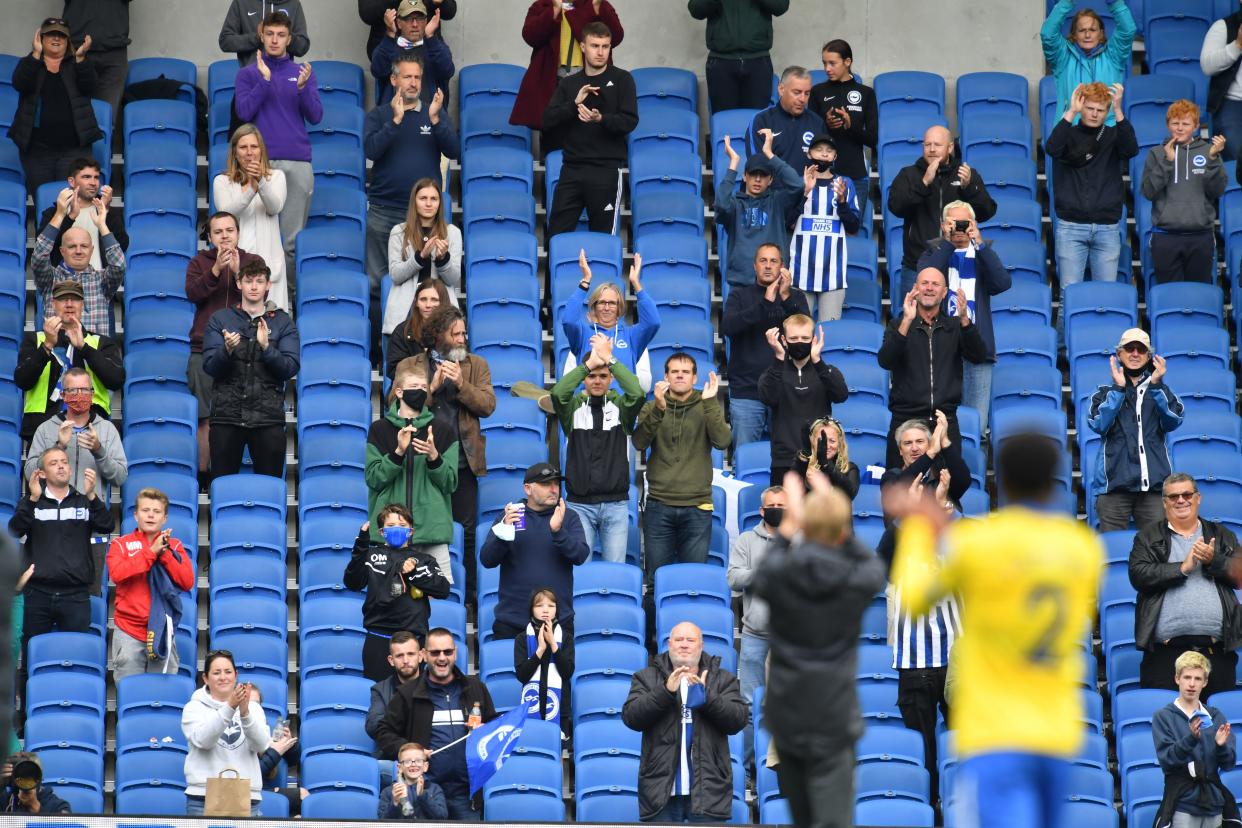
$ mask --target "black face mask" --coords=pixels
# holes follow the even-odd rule
[[[787,342],[785,346],[787,352],[790,358],[796,360],[803,360],[809,358],[811,351],[811,343],[807,342],[801,342],[789,343]]]
[[[818,172],[822,173],[831,169],[834,162],[826,160],[813,159],[813,162]]]
[[[763,512],[764,521],[771,527],[779,527],[783,520],[785,509],[780,507],[767,507],[762,510]]]
[[[1125,375],[1130,378],[1138,377],[1144,374],[1148,369],[1148,365],[1146,364],[1138,368],[1132,368],[1123,366]]]
[[[401,399],[408,407],[414,410],[421,410],[425,405],[428,393],[426,389],[407,389],[402,392]]]

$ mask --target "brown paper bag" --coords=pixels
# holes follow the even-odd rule
[[[209,777],[206,781],[204,816],[227,817],[249,817],[251,812],[251,789],[249,780],[241,777],[235,768],[224,768],[217,777]],[[231,773],[232,778],[225,776]]]

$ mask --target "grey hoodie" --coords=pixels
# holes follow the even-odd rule
[[[93,426],[100,443],[99,450],[96,454],[78,446],[76,436],[72,437],[66,449],[72,474],[70,483],[77,491],[84,491],[84,470],[90,468],[96,471],[98,485],[122,486],[128,475],[127,459],[121,437],[111,421],[92,413],[89,423]],[[58,445],[59,427],[66,420],[63,412],[42,423],[32,437],[24,472],[24,476],[27,480],[39,466],[41,455],[45,450]]]
[[[775,536],[768,531],[763,521],[740,535],[731,544],[727,572],[727,579],[731,590],[741,591],[743,604],[743,633],[766,640],[768,636],[769,607],[765,600],[757,596],[751,586],[754,575],[763,558],[774,543]]]
[[[1163,144],[1151,148],[1145,160],[1141,183],[1141,193],[1152,202],[1152,223],[1156,229],[1170,232],[1186,233],[1212,230],[1216,214],[1215,203],[1226,190],[1227,178],[1220,156],[1214,158],[1209,154],[1210,142],[1194,137],[1187,146],[1174,145],[1174,161],[1166,158]]]
[[[309,41],[305,16],[299,0],[232,0],[219,34],[218,42],[221,51],[237,53],[240,66],[245,66],[253,62],[254,55],[261,45],[258,27],[263,18],[274,11],[282,11],[289,17],[291,38],[288,48],[288,54],[296,59],[302,57],[309,51]]]

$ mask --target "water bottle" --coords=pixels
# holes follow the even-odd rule
[[[467,722],[467,727],[473,729],[478,727],[482,724],[480,703],[475,702],[472,707]]]
[[[407,783],[407,791],[401,802],[401,809],[403,816],[410,817],[414,815],[414,810],[409,791],[409,783]]]

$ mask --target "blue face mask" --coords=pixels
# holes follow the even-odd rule
[[[406,544],[412,531],[410,527],[402,526],[390,526],[383,528],[382,532],[387,543],[394,548],[401,548]]]

